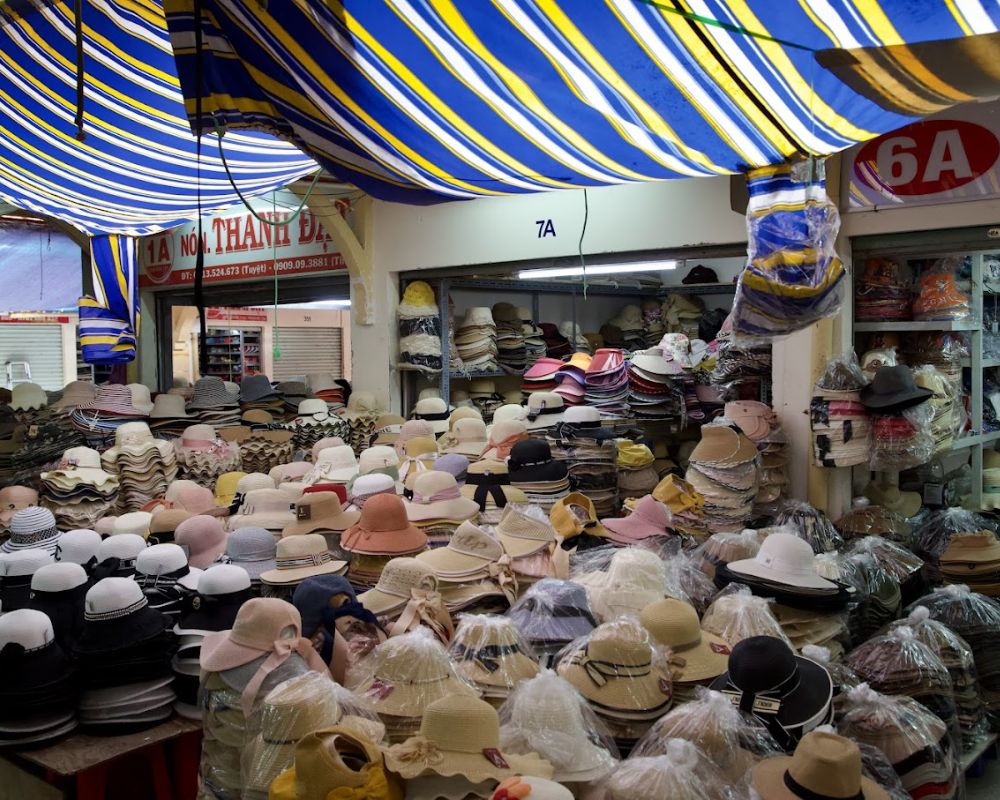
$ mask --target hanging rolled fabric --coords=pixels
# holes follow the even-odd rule
[[[91,241],[91,260],[95,295],[81,297],[78,304],[79,316],[79,338],[83,362],[94,364],[123,364],[135,360],[139,322],[138,283],[135,239],[127,236],[109,235],[93,237]]]
[[[196,140],[197,184],[197,248],[194,281],[194,296],[199,322],[199,373],[206,376],[208,369],[207,325],[203,286],[204,282],[204,251],[201,171],[203,122],[202,117],[203,55],[203,26],[201,0],[195,0],[194,5],[195,31],[195,80],[198,91],[195,100],[196,111],[194,125]]]
[[[767,339],[801,330],[821,319],[838,314],[842,303],[841,282],[845,274],[843,263],[834,250],[840,223],[838,211],[826,194],[823,164],[812,158],[801,162],[754,169],[748,173],[749,204],[747,209],[748,259],[739,281],[732,315],[734,336],[754,339]]]

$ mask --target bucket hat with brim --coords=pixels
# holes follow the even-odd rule
[[[399,496],[387,494],[378,494],[366,500],[358,523],[345,531],[341,539],[341,545],[345,550],[376,555],[402,554],[415,552],[424,548],[427,543],[427,537],[425,533],[414,526],[407,516],[406,507]]]
[[[335,560],[328,549],[325,537],[320,534],[304,534],[282,538],[277,544],[276,553],[276,568],[261,573],[260,578],[263,583],[277,585],[297,584],[309,577],[330,574],[341,574],[347,569],[347,562]]]
[[[446,472],[433,470],[417,474],[413,482],[413,499],[404,501],[407,517],[414,522],[421,522],[434,519],[461,520],[469,519],[479,513],[479,505],[474,501],[463,497],[454,475]]]
[[[819,576],[816,571],[814,554],[811,546],[804,540],[792,534],[782,533],[773,533],[766,538],[757,554],[754,558],[735,561],[728,564],[729,570],[737,576],[743,575],[803,589],[810,589],[835,591],[839,588],[835,583]]]
[[[672,657],[671,665],[674,669],[674,680],[684,682],[695,682],[717,677],[726,671],[731,648],[721,637],[701,630],[697,611],[690,604],[668,597],[644,607],[640,613],[640,621],[656,642],[669,649]]]
[[[343,531],[359,521],[361,515],[357,512],[349,512],[342,509],[339,496],[332,492],[317,492],[304,495],[295,503],[295,521],[287,525],[282,532],[282,536],[305,534],[320,531]]]
[[[225,555],[221,559],[226,563],[243,568],[252,580],[259,580],[262,573],[277,569],[276,559],[277,545],[273,533],[263,527],[242,527],[230,532],[226,541]]]

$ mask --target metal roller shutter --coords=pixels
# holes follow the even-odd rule
[[[7,362],[27,362],[30,368],[32,380],[47,390],[63,389],[64,384],[63,345],[61,325],[0,323],[0,384],[7,385]],[[18,368],[16,378],[21,374]]]
[[[341,328],[308,327],[286,327],[282,326],[274,332],[281,351],[281,358],[273,361],[272,380],[277,381],[303,377],[308,374],[326,372],[336,377],[343,377],[343,340]]]

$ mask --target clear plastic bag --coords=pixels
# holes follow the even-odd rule
[[[587,783],[601,779],[618,765],[619,754],[613,738],[605,723],[597,717],[584,698],[574,687],[551,671],[547,670],[519,684],[499,710],[501,746],[503,750],[518,753],[534,752],[551,763],[554,769],[553,779],[561,783]]]
[[[865,379],[866,383],[870,383],[879,369],[884,366],[895,366],[899,364],[896,346],[878,346],[864,352],[860,361],[862,373]]]
[[[839,519],[834,524],[845,540],[851,540],[870,535],[880,536],[905,545],[911,541],[912,528],[904,517],[882,506],[872,504],[866,497],[854,498],[851,510]]]
[[[779,514],[775,522],[776,527],[785,528],[787,532],[793,533],[808,542],[815,553],[833,552],[841,548],[845,542],[825,513],[805,502],[790,500]]]
[[[750,171],[748,178],[749,201],[747,209],[748,263],[740,276],[733,308],[733,334],[740,339],[766,340],[803,329],[821,319],[836,315],[841,307],[844,266],[834,250],[841,222],[836,207],[826,193],[823,163],[811,158],[796,164]]]
[[[666,571],[666,593],[668,597],[684,600],[694,606],[700,615],[704,613],[717,593],[717,589],[711,579],[702,571],[693,555],[680,549],[675,543],[671,542],[672,546],[669,552],[664,554],[664,563]]]
[[[897,772],[904,788],[915,797],[931,793],[937,797],[953,798],[962,796],[962,777],[960,759],[944,723],[920,704],[908,697],[889,696],[879,693],[866,684],[862,684],[847,693],[843,700],[838,720],[838,732],[862,744],[873,746],[882,751]]]
[[[913,370],[914,382],[918,387],[931,390],[935,393],[926,401],[933,413],[929,425],[929,431],[934,441],[934,454],[940,454],[951,451],[956,438],[964,427],[966,416],[961,400],[960,383],[951,379],[935,367],[930,365],[923,365]]]
[[[312,672],[283,682],[269,692],[256,713],[252,726],[257,732],[242,751],[242,770],[245,800],[266,800],[271,782],[281,773],[294,765],[295,743],[306,735],[335,725],[353,728],[372,741],[379,742],[384,738],[385,728],[369,704],[330,679],[328,675]]]
[[[601,621],[607,622],[624,615],[636,615],[648,604],[664,597],[667,591],[667,573],[663,559],[651,551],[633,547],[624,549],[613,549],[610,555],[604,547],[587,551],[578,558],[571,573],[573,580],[585,586],[594,612]]]
[[[760,549],[762,538],[756,530],[746,529],[738,533],[719,532],[714,534],[693,551],[692,556],[699,568],[710,578],[714,578],[718,567],[736,561],[754,558]]]
[[[749,769],[763,758],[782,754],[780,747],[768,731],[750,715],[744,715],[721,693],[700,687],[695,690],[694,699],[673,709],[655,723],[636,745],[631,757],[655,756],[664,755],[670,739],[683,739],[697,746],[712,762],[721,773],[724,782],[732,787],[741,786]]]
[[[989,519],[977,513],[958,507],[932,511],[913,530],[913,552],[936,561],[947,548],[954,533],[972,533],[982,530],[996,531],[996,525]]]
[[[934,408],[926,401],[899,414],[874,414],[871,419],[870,456],[869,464],[871,469],[877,471],[898,471],[922,465],[930,461],[935,452],[935,441],[931,431],[931,422],[934,416]]]
[[[913,320],[967,320],[972,318],[969,295],[958,288],[956,278],[962,266],[960,257],[950,256],[937,260],[920,274],[917,283],[917,295],[912,304]]]
[[[904,625],[910,628],[918,639],[938,655],[952,677],[959,726],[963,742],[970,744],[988,733],[988,726],[973,653],[968,644],[952,630],[942,623],[930,618],[930,611],[924,606],[918,605],[911,610],[907,618],[894,623],[896,627]]]
[[[941,719],[951,730],[958,731],[958,724],[951,675],[939,656],[918,638],[909,626],[898,626],[863,643],[848,654],[846,664],[874,690],[893,695],[903,695],[912,697]]]
[[[516,685],[537,675],[540,669],[534,652],[513,621],[509,617],[481,614],[469,614],[461,617],[449,649],[457,674],[477,689],[484,699],[497,707],[505,700]]]
[[[853,643],[858,644],[868,639],[899,615],[902,605],[902,595],[900,585],[881,565],[879,561],[869,552],[857,552],[837,556],[841,581],[855,589],[854,599],[848,610],[849,629]]]
[[[920,604],[928,609],[931,618],[941,622],[964,640],[972,650],[978,674],[980,687],[991,726],[996,730],[1000,724],[1000,634],[1000,605],[983,595],[969,591],[966,586],[954,585],[938,589],[920,599]]]
[[[849,393],[857,392],[868,383],[863,373],[856,353],[852,350],[840,357],[832,358],[828,361],[824,370],[815,383],[815,388],[823,392],[845,392]]]
[[[663,755],[632,757],[622,762],[617,769],[596,787],[593,794],[587,796],[595,800],[648,800],[652,798],[669,798],[673,800],[726,800],[728,788],[718,779],[717,771],[709,758],[690,742],[679,738],[665,740],[662,744]]]
[[[551,578],[544,578],[533,585],[511,607],[505,615],[516,624],[521,633],[539,654],[551,657],[571,642],[589,634],[598,624],[591,608],[586,588],[578,583]]]
[[[770,636],[780,639],[790,646],[791,644],[772,610],[773,602],[766,598],[754,596],[747,586],[732,584],[721,591],[702,618],[702,629],[720,637],[733,646],[744,639],[756,636]]]

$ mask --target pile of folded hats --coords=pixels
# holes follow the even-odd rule
[[[834,359],[829,362],[824,372],[816,382],[810,406],[810,421],[813,440],[813,451],[814,463],[821,467],[854,466],[868,462],[870,452],[868,439],[870,428],[870,414],[861,401],[860,392],[865,385],[865,380],[856,359]]]
[[[284,401],[281,395],[272,385],[267,375],[246,375],[240,383],[239,405],[243,413],[252,410],[262,410],[274,415],[282,415],[284,411]]]
[[[619,329],[622,333],[623,340],[622,348],[630,352],[640,350],[646,346],[644,335],[643,315],[640,307],[634,304],[630,304],[623,307],[617,316],[608,321],[610,325]]]
[[[562,423],[548,430],[546,434],[553,458],[566,464],[571,491],[582,493],[589,498],[600,516],[610,516],[618,507],[618,471],[616,460],[618,451],[614,432],[609,428],[602,426],[598,410],[587,405],[566,410]]]
[[[276,419],[291,418],[295,416],[299,403],[310,396],[309,388],[304,381],[298,380],[281,381],[275,387],[282,400],[281,412],[272,414]],[[245,414],[242,419],[246,422]]]
[[[382,415],[379,404],[374,395],[368,392],[352,392],[348,401],[347,407],[340,413],[343,419],[348,423],[350,430],[349,437],[346,441],[354,450],[356,454],[362,453],[369,445],[375,432],[377,422]]]
[[[546,355],[546,344],[542,330],[533,322],[531,310],[525,307],[518,307],[518,314],[522,323],[522,332],[524,339],[526,355],[526,366],[530,366],[540,358]]]
[[[290,430],[293,435],[293,444],[295,449],[310,452],[314,445],[322,439],[330,437],[338,437],[345,443],[351,438],[350,423],[338,415],[330,413],[325,401],[317,398],[310,398],[299,402],[295,419],[285,425],[285,429]]]
[[[900,626],[867,640],[850,652],[845,659],[845,664],[874,690],[891,695],[912,697],[950,727],[957,726],[957,713],[951,676],[938,654],[918,639],[907,626]]]
[[[527,354],[524,341],[523,325],[517,308],[509,303],[502,302],[492,305],[492,316],[496,326],[496,341],[498,349],[498,361],[501,368],[506,372],[519,375],[525,370]]]
[[[399,341],[399,366],[404,369],[412,369],[428,372],[440,372],[442,368],[441,333],[440,311],[432,287],[424,281],[412,281],[407,286],[397,310]]]
[[[148,422],[151,430],[160,438],[177,438],[182,434],[184,429],[195,421],[195,416],[187,411],[184,398],[178,394],[162,393],[155,398]]]
[[[585,375],[585,391],[586,403],[597,408],[603,416],[626,416],[628,411],[629,382],[627,365],[621,350],[614,348],[600,348],[595,353]]]
[[[727,403],[724,408],[724,417],[732,422],[750,439],[756,444],[761,453],[761,468],[758,493],[755,498],[755,509],[759,512],[776,509],[787,490],[788,479],[787,470],[788,458],[785,452],[786,438],[772,409],[768,404],[757,401],[737,401]]]
[[[838,730],[861,745],[871,747],[882,753],[897,775],[907,796],[925,798],[956,798],[962,795],[962,778],[961,755],[945,723],[911,698],[891,696],[874,691],[868,686],[863,685],[852,689],[838,701],[839,712]]]
[[[976,532],[953,534],[946,549],[939,558],[939,568],[946,584],[964,584],[974,591],[990,597],[1000,597],[1000,543],[994,533],[985,530]]]
[[[186,604],[172,630],[178,639],[178,650],[170,662],[175,676],[174,686],[178,697],[174,708],[185,717],[201,718],[201,713],[198,702],[198,688],[200,669],[199,659],[201,644],[207,634],[232,629],[239,608],[254,595],[247,571],[238,565],[220,564],[208,568],[198,576],[196,593]]]
[[[754,443],[738,430],[725,424],[709,424],[702,427],[700,441],[690,456],[685,478],[704,499],[704,519],[709,531],[737,531],[742,529],[751,516],[753,503],[759,487],[758,451]]]
[[[119,426],[126,423],[145,419],[148,413],[139,409],[133,404],[132,394],[127,386],[116,384],[108,384],[98,387],[96,398],[88,403],[77,406],[70,415],[71,424],[80,431],[91,441],[100,441],[111,436]]]
[[[512,620],[502,616],[476,614],[463,616],[450,643],[450,650],[457,674],[473,686],[487,702],[497,707],[505,702],[516,685],[537,675],[540,668],[529,646]]]
[[[879,367],[871,383],[860,391],[861,402],[873,417],[871,443],[870,464],[873,469],[887,469],[897,471],[929,462],[934,450],[934,438],[930,426],[918,425],[910,418],[903,415],[903,411],[913,408],[930,399],[934,393],[929,389],[923,389],[916,385],[912,371],[905,365]]]
[[[292,432],[287,430],[263,430],[251,432],[238,442],[241,467],[243,471],[250,473],[254,472],[267,473],[274,467],[289,463],[293,460],[295,449]]]
[[[117,430],[115,436],[115,446],[103,453],[101,458],[103,467],[119,479],[118,510],[125,511],[139,509],[152,500],[163,497],[169,485],[177,476],[177,461],[174,447],[170,442],[155,439],[146,423],[128,423]]]
[[[525,400],[534,392],[551,392],[556,390],[559,385],[559,379],[558,374],[566,364],[560,360],[547,357],[541,357],[525,371],[522,377],[521,388],[522,395]]]
[[[753,346],[742,343],[734,344],[732,330],[732,314],[729,315],[717,334],[716,339],[718,346],[716,364],[711,376],[711,383],[719,387],[742,382],[758,382],[764,379],[769,379],[772,371],[772,351],[770,345],[761,345]]]
[[[698,336],[698,323],[705,310],[704,302],[697,295],[679,294],[668,294],[661,304],[661,312],[662,318],[668,332],[683,333],[693,338]]]
[[[65,426],[59,422],[41,421],[28,425],[16,423],[11,418],[10,422],[3,423],[0,435],[0,482],[6,485],[25,484],[36,484],[38,471],[59,458],[62,452],[81,443],[79,434],[75,428]],[[104,437],[97,437],[102,443]]]
[[[226,427],[240,424],[239,385],[226,383],[217,377],[202,377],[195,382],[193,394],[188,404],[188,410],[194,413],[201,423],[218,427]]]
[[[74,650],[79,670],[81,692],[78,715],[81,727],[95,734],[117,735],[141,731],[155,726],[171,716],[175,699],[171,661],[177,647],[169,619],[151,607],[137,582],[129,578],[112,577],[97,581],[86,594],[83,630]]]
[[[456,323],[455,342],[465,370],[470,373],[498,371],[498,350],[496,338],[497,330],[490,307],[473,307],[467,309],[463,319]]]
[[[897,321],[910,319],[910,290],[902,278],[900,265],[889,259],[880,257],[866,259],[863,276],[855,284],[855,318],[859,321]]]
[[[328,373],[309,373],[307,377],[307,385],[312,397],[322,400],[327,404],[328,409],[332,412],[344,407],[349,402],[350,388],[349,383]]]
[[[680,363],[672,359],[668,361],[664,356],[664,351],[658,347],[634,352],[628,367],[629,396],[628,403],[634,417],[641,419],[681,419],[684,415],[684,400],[683,387],[675,378],[683,369]]]
[[[407,516],[407,510],[401,498],[393,494],[379,494],[366,499],[358,522],[347,529],[341,536],[340,547],[352,555],[348,575],[352,585],[362,590],[375,587],[385,565],[393,557],[420,553],[427,545],[427,535],[411,523]]]
[[[539,325],[542,332],[542,336],[545,346],[545,353],[548,357],[561,360],[572,353],[573,348],[569,340],[559,330],[557,325],[553,323],[544,322]]]
[[[119,487],[119,478],[103,469],[100,454],[95,450],[83,446],[67,450],[54,470],[41,473],[41,503],[54,513],[59,527],[65,530],[93,528],[99,518],[110,512],[117,502]]]
[[[530,503],[539,507],[546,511],[550,510],[554,503],[569,493],[570,487],[566,463],[554,460],[548,442],[543,439],[527,439],[517,443],[511,448],[508,466],[510,484],[524,493]]]
[[[200,424],[187,427],[181,437],[173,443],[180,472],[183,477],[204,485],[213,486],[217,477],[223,473],[238,470],[240,466],[240,449],[238,445],[226,441],[218,436],[214,427],[209,424]]]
[[[24,747],[45,744],[69,733],[76,728],[77,681],[74,666],[63,648],[56,640],[52,623],[43,612],[31,609],[20,609],[7,612],[0,619],[0,675],[4,676],[0,689],[0,745],[7,747]]]
[[[959,290],[956,281],[956,275],[950,271],[934,269],[926,272],[919,277],[919,292],[912,304],[913,320],[957,320],[968,319],[971,315],[969,295]]]
[[[558,674],[582,694],[594,712],[608,727],[622,754],[628,753],[653,722],[669,710],[673,701],[671,679],[665,663],[655,658],[649,635],[635,620],[620,620],[599,626],[562,658],[557,668]]]
[[[620,439],[618,445],[616,463],[618,471],[618,490],[620,499],[624,500],[641,497],[651,493],[659,482],[659,476],[654,465],[655,457],[647,445]]]

